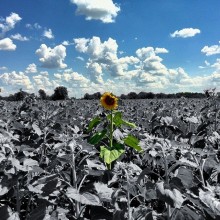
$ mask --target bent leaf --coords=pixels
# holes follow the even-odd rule
[[[143,151],[142,150],[142,149],[139,145],[139,140],[135,137],[131,135],[129,135],[124,139],[124,143],[128,146],[133,148],[139,152]]]
[[[107,132],[107,130],[105,129],[102,131],[97,133],[91,137],[88,141],[90,144],[94,145],[98,143],[103,139]]]
[[[118,147],[114,147],[114,148],[110,150],[105,147],[106,146],[101,146],[100,149],[100,156],[104,161],[107,164],[109,164],[118,159],[125,151],[123,148]]]
[[[88,127],[87,131],[89,132],[101,122],[101,121],[100,117],[96,117],[90,121]]]

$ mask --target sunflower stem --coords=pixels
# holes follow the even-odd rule
[[[110,126],[110,151],[112,149],[113,143],[113,112],[111,109],[111,113]]]
[[[111,112],[110,117],[111,115],[110,120],[110,150],[112,150],[113,144],[113,112],[111,109]],[[109,166],[107,166],[110,171],[111,169],[111,164],[111,163],[107,165]]]

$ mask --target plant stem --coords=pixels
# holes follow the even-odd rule
[[[110,151],[112,149],[113,143],[113,113],[111,109],[111,115],[110,128]]]
[[[111,115],[110,120],[110,150],[112,150],[113,144],[113,112],[111,109],[111,112],[110,117]],[[111,170],[111,163],[109,164],[107,164],[108,171],[109,170]]]

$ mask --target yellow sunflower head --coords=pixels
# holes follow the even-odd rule
[[[100,101],[102,106],[106,109],[109,110],[113,110],[117,108],[118,106],[118,99],[115,95],[111,94],[113,93],[105,92],[101,97]]]

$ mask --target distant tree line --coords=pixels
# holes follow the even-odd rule
[[[50,96],[46,94],[46,92],[42,89],[39,90],[37,95],[36,96],[33,92],[32,94],[26,92],[21,89],[17,92],[14,94],[9,95],[8,97],[4,97],[0,96],[0,100],[13,101],[19,101],[24,100],[24,98],[31,95],[38,99],[43,100],[55,100],[53,101],[60,100],[65,100],[69,99],[68,92],[67,88],[63,86],[59,86],[54,89],[54,93]],[[132,92],[131,92],[127,94],[121,94],[119,98],[122,99],[172,99],[184,97],[187,98],[203,98],[207,97],[207,94],[205,93],[182,92],[170,94],[161,93],[143,92],[138,93]],[[100,99],[101,95],[103,95],[99,92],[95,92],[97,93],[90,94],[86,93],[82,99],[89,100]]]
[[[120,99],[172,99],[184,97],[187,98],[205,98],[207,94],[203,93],[183,92],[182,92],[170,94],[160,93],[145,92],[135,93],[136,92],[131,92],[127,94],[128,95],[122,94],[120,95]],[[96,99],[100,99],[101,95],[101,93],[99,92],[97,92],[93,94],[89,94],[87,93],[85,94],[83,99],[89,100]]]
[[[33,93],[28,93],[24,91],[21,89],[17,92],[8,96],[4,97],[0,96],[0,100],[13,101],[20,101],[24,100],[27,96],[31,96],[37,98],[37,99],[46,100],[55,100],[53,101],[60,100],[65,100],[69,99],[68,95],[68,91],[66,87],[62,86],[58,86],[60,87],[56,87],[53,94],[51,96],[47,95],[45,91],[42,89],[41,88],[38,92],[38,95],[36,95]]]

